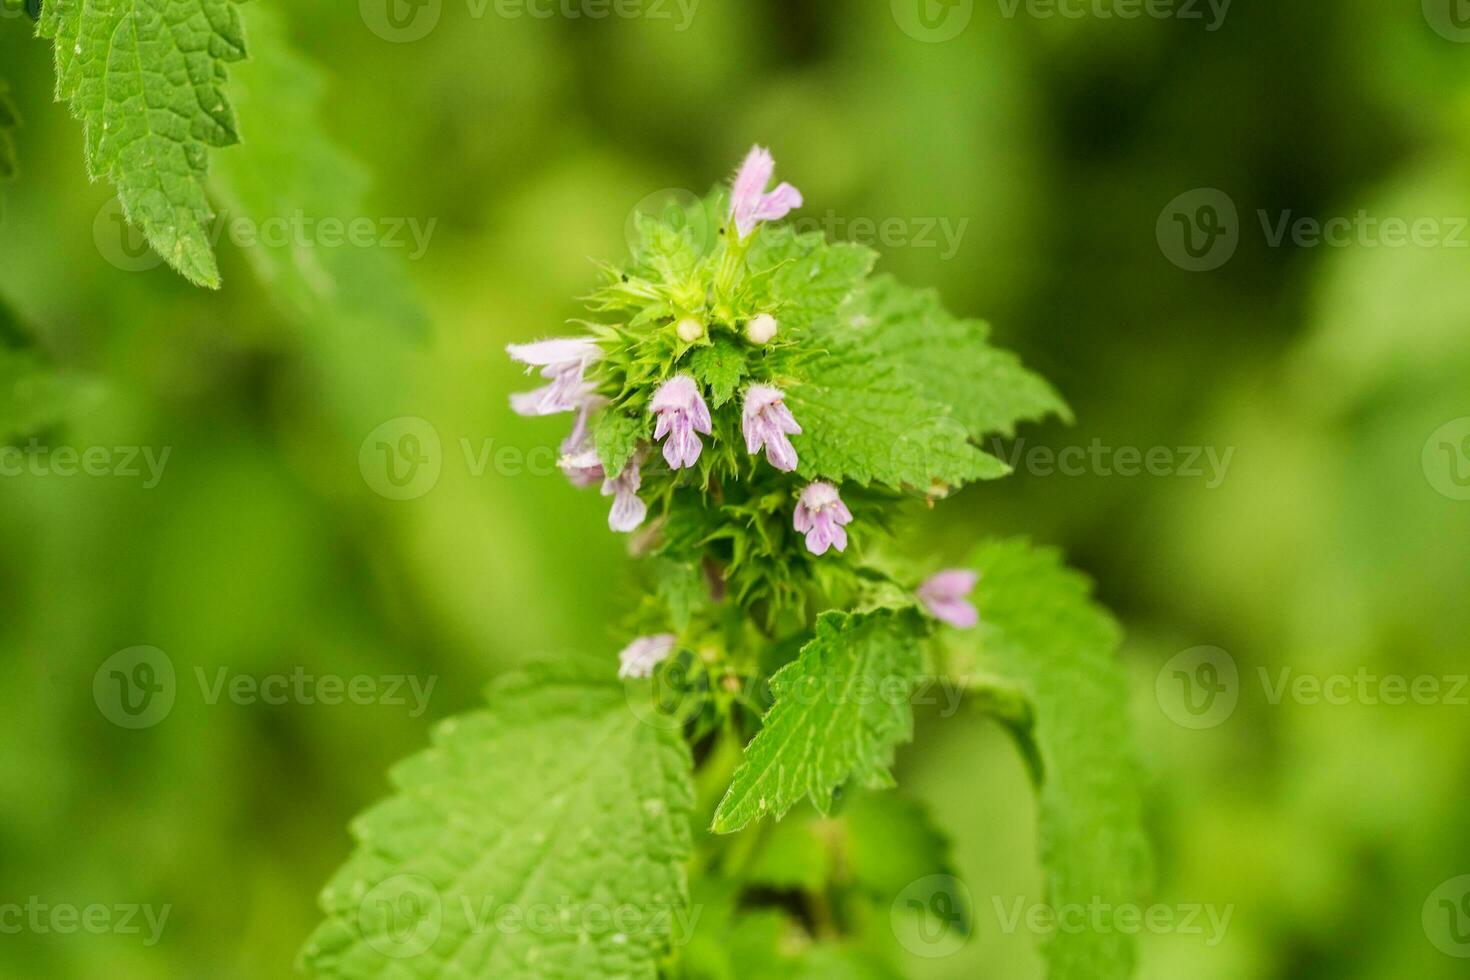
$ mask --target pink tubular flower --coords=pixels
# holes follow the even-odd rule
[[[804,203],[801,193],[789,183],[782,183],[768,194],[765,190],[774,176],[775,163],[769,151],[757,144],[747,155],[733,182],[730,216],[734,219],[740,238],[745,238],[763,221],[778,220]]]
[[[793,522],[794,529],[806,536],[806,548],[814,555],[822,555],[832,546],[840,552],[845,551],[847,544],[847,533],[844,526],[854,519],[841,499],[836,488],[829,483],[815,482],[803,488],[794,511]]]
[[[649,407],[658,417],[654,434],[655,441],[668,436],[663,445],[663,454],[672,470],[693,466],[700,456],[702,444],[696,433],[712,434],[712,423],[710,413],[693,379],[687,375],[677,375],[662,385],[655,394]]]
[[[619,653],[620,667],[618,675],[621,678],[646,678],[652,675],[653,669],[661,662],[666,659],[673,650],[676,640],[674,634],[665,633],[636,638]]]
[[[624,533],[631,532],[641,525],[647,515],[647,504],[636,495],[641,485],[640,461],[636,456],[629,460],[616,478],[605,478],[601,490],[601,496],[614,496],[614,501],[609,513],[608,523],[611,530]]]
[[[590,386],[584,380],[584,373],[589,364],[601,357],[601,350],[592,340],[585,338],[559,338],[523,345],[509,344],[506,349],[512,359],[532,367],[541,367],[541,376],[551,383],[531,392],[512,394],[511,399],[513,410],[522,415],[537,416],[575,410],[582,406],[590,396]]]
[[[973,591],[979,578],[978,573],[963,569],[947,569],[934,574],[923,582],[915,592],[931,614],[941,621],[958,628],[972,628],[978,623],[978,611],[965,597]]]
[[[595,450],[586,449],[579,452],[564,454],[557,463],[573,486],[579,488],[586,488],[606,479],[604,468]]]
[[[776,387],[757,383],[747,389],[742,412],[742,428],[748,451],[755,456],[764,445],[769,462],[776,468],[786,472],[794,471],[798,461],[797,454],[788,437],[793,434],[800,434],[802,429],[784,403],[784,393]]]

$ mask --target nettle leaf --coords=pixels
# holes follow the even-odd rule
[[[596,451],[608,477],[616,478],[636,452],[639,442],[649,437],[649,419],[645,416],[632,416],[620,411],[608,411],[603,414],[598,422],[594,438]]]
[[[1112,618],[1092,601],[1088,580],[1063,566],[1056,552],[1034,548],[1024,540],[990,543],[978,549],[971,564],[982,574],[976,596],[981,625],[975,630],[947,634],[952,645],[971,660],[962,670],[977,685],[1020,689],[1031,698],[1034,717],[1030,725],[1011,728],[1035,741],[1025,749],[1041,761],[1039,812],[1042,862],[1053,907],[1072,905],[1114,907],[1139,901],[1148,873],[1149,855],[1141,823],[1140,773],[1128,717],[1129,692],[1125,675],[1115,656],[1121,635]],[[1052,980],[1109,980],[1132,976],[1136,948],[1129,929],[1059,930],[1044,943]]]
[[[820,232],[799,233],[786,226],[763,226],[746,261],[751,274],[750,303],[753,309],[778,316],[783,329],[800,329],[835,313],[872,268],[877,256],[870,248],[850,243],[828,243]]]
[[[140,226],[152,247],[191,282],[217,288],[220,280],[208,230],[213,214],[204,189],[208,149],[239,142],[234,116],[225,98],[226,65],[245,57],[245,42],[234,0],[48,0],[43,8],[38,32],[55,42],[59,98],[67,101],[84,128],[89,173],[115,183],[124,215]]]
[[[862,344],[854,342],[837,344],[829,356],[813,361],[810,375],[787,391],[786,401],[804,431],[791,439],[799,455],[799,473],[809,478],[884,484],[894,489],[907,488],[940,495],[971,481],[1001,478],[1010,472],[1009,467],[971,442],[969,430],[947,406],[926,396],[920,388]]]
[[[742,381],[749,373],[744,345],[724,336],[714,338],[711,346],[698,348],[689,354],[687,364],[690,371],[708,393],[712,407],[719,408],[729,402]]]
[[[928,629],[914,610],[879,609],[862,613],[825,612],[818,618],[815,636],[803,648],[797,660],[783,668],[770,681],[775,704],[766,715],[763,728],[746,748],[745,757],[715,815],[712,828],[718,833],[731,833],[768,814],[779,819],[806,795],[823,814],[829,810],[833,791],[850,780],[871,786],[892,785],[888,771],[897,745],[912,738],[911,691],[924,666],[919,642]]]
[[[958,420],[975,440],[989,434],[1014,435],[1017,422],[1038,421],[1053,415],[1071,423],[1072,417],[1069,407],[1046,380],[1025,368],[1015,354],[990,346],[988,325],[981,321],[958,319],[946,311],[934,290],[908,288],[887,275],[866,282],[845,304],[841,320],[885,362],[896,367],[927,396],[950,407]]]
[[[359,849],[326,887],[320,900],[328,918],[312,935],[302,953],[302,965],[316,976],[355,978],[430,976],[494,977],[498,980],[561,978],[652,978],[688,908],[684,863],[691,853],[689,814],[693,804],[691,757],[677,726],[647,723],[628,699],[650,692],[547,667],[506,679],[492,688],[489,709],[447,721],[435,732],[435,747],[396,766],[391,775],[398,794],[361,815],[352,826]]]
[[[214,161],[209,186],[231,220],[242,219],[258,230],[302,215],[319,223],[329,219],[343,223],[371,221],[385,239],[396,226],[393,238],[404,251],[395,253],[381,243],[372,245],[334,244],[300,235],[260,236],[242,250],[255,275],[286,313],[317,332],[328,326],[355,339],[372,332],[365,325],[410,336],[423,333],[428,320],[409,279],[405,259],[414,236],[397,221],[391,226],[373,216],[368,203],[370,182],[367,170],[326,136],[325,81],[321,70],[293,48],[275,8],[255,2],[242,9],[253,41],[251,58],[232,72],[239,117],[251,139]]]

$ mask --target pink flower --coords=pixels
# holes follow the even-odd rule
[[[663,445],[663,454],[672,470],[693,466],[700,456],[702,444],[696,433],[711,434],[712,428],[710,413],[693,379],[687,375],[677,375],[662,385],[655,394],[649,407],[658,417],[654,434],[655,441],[668,436]]]
[[[798,461],[797,454],[788,437],[792,434],[800,434],[802,429],[784,403],[784,393],[776,387],[757,383],[747,388],[742,415],[742,428],[748,451],[755,456],[764,445],[769,462],[776,468],[786,472],[794,471]]]
[[[606,399],[591,395],[578,408],[573,428],[560,447],[562,454],[558,464],[573,485],[579,488],[590,487],[605,478],[603,466],[595,451],[590,433],[590,416],[606,404]]]
[[[559,338],[523,345],[507,345],[507,351],[514,360],[532,367],[541,367],[541,376],[551,383],[531,392],[512,394],[511,399],[513,410],[522,415],[537,416],[575,410],[582,406],[590,396],[592,387],[583,380],[587,366],[602,356],[601,350],[592,340],[585,338]]]
[[[557,463],[574,487],[585,488],[605,480],[605,471],[595,450],[585,449],[579,452],[564,454]]]
[[[647,505],[636,495],[641,485],[640,461],[636,456],[629,460],[616,478],[605,478],[601,490],[601,496],[614,496],[614,501],[609,513],[608,523],[611,530],[625,533],[633,531],[641,525],[647,515]]]
[[[636,638],[619,653],[620,667],[618,675],[621,678],[646,678],[651,676],[656,665],[666,659],[673,650],[676,640],[674,634],[665,633]]]
[[[814,482],[802,490],[794,511],[793,523],[794,529],[806,536],[806,547],[813,555],[822,555],[832,546],[840,552],[845,551],[847,544],[847,533],[844,526],[854,519],[841,499],[836,488],[825,482]]]
[[[794,186],[783,182],[770,193],[764,191],[774,176],[775,163],[769,151],[758,145],[753,148],[745,159],[733,182],[730,216],[734,219],[740,238],[745,238],[763,221],[778,220],[803,204],[803,196]]]
[[[973,591],[979,578],[978,573],[963,569],[948,569],[939,572],[925,580],[916,591],[916,595],[936,618],[957,628],[972,628],[978,623],[978,611],[965,597]]]

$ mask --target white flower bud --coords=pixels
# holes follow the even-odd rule
[[[745,335],[752,344],[763,345],[769,343],[776,335],[778,331],[778,323],[775,317],[768,314],[760,314],[748,322],[745,329]]]
[[[681,340],[687,343],[693,343],[705,336],[705,325],[694,317],[685,317],[678,322],[676,329],[677,334]]]

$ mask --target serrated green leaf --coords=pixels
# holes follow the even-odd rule
[[[1063,566],[1057,554],[1014,540],[987,544],[977,551],[971,564],[982,575],[976,594],[981,626],[971,631],[949,631],[947,641],[973,659],[963,672],[982,685],[988,675],[1025,692],[1033,702],[1035,719],[1031,732],[1042,768],[1039,813],[1042,862],[1052,906],[1113,907],[1139,902],[1148,872],[1148,850],[1141,824],[1140,778],[1128,716],[1129,694],[1125,676],[1114,655],[1121,636],[1113,620],[1091,600],[1087,579]],[[1133,936],[1125,929],[1059,930],[1044,943],[1052,980],[1119,980],[1132,975],[1135,953]]]
[[[914,610],[878,609],[862,613],[826,612],[819,617],[814,638],[804,646],[798,659],[778,672],[770,681],[775,703],[765,718],[763,728],[746,748],[745,757],[715,815],[712,828],[719,833],[735,832],[765,815],[780,818],[806,795],[822,813],[829,809],[833,791],[850,780],[871,785],[886,781],[896,746],[912,737],[912,712],[909,697],[923,664],[919,643],[927,628]]]
[[[791,438],[799,456],[798,472],[809,478],[884,484],[895,489],[909,489],[941,494],[969,482],[1000,478],[1010,471],[1004,463],[971,443],[969,431],[946,406],[928,398],[898,371],[858,344],[844,344],[812,365],[812,374],[787,390],[786,401],[804,432]]]
[[[489,709],[447,721],[437,731],[433,748],[396,766],[391,777],[398,794],[363,814],[352,826],[359,849],[323,891],[322,906],[328,917],[306,943],[301,964],[315,976],[353,978],[457,976],[520,980],[559,978],[653,978],[688,904],[684,865],[690,853],[691,758],[678,729],[646,723],[631,709],[623,686],[549,667],[507,679],[492,689]],[[507,913],[522,927],[502,928]]]
[[[825,317],[835,315],[842,303],[858,286],[876,262],[876,253],[864,246],[848,243],[828,243],[820,232],[799,233],[785,226],[763,226],[746,262],[751,276],[751,304],[754,308],[777,316],[783,329],[802,329]]]
[[[929,398],[952,408],[955,417],[975,440],[990,434],[1013,435],[1018,421],[1038,421],[1053,415],[1071,422],[1071,410],[1047,381],[1024,367],[1016,355],[989,345],[989,326],[981,321],[956,319],[945,310],[936,293],[904,286],[884,275],[867,282],[846,302],[841,320],[886,363],[896,367]]]
[[[107,177],[116,187],[124,215],[141,227],[150,245],[191,282],[217,288],[220,279],[208,229],[213,213],[204,189],[208,148],[226,146],[239,141],[234,116],[225,96],[226,65],[245,57],[245,42],[234,0],[48,0],[43,9],[38,32],[55,41],[58,98],[66,101],[83,125],[88,167],[94,177]]]
[[[274,8],[256,3],[242,8],[252,41],[252,58],[232,71],[237,110],[249,140],[215,160],[209,186],[230,216],[248,220],[256,229],[301,215],[321,222],[330,218],[346,224],[366,218],[377,224],[368,204],[370,182],[367,170],[326,136],[325,81],[321,71],[293,47]],[[328,326],[354,337],[370,336],[375,329],[416,336],[427,329],[427,317],[409,279],[403,254],[380,246],[328,245],[286,234],[270,240],[262,236],[243,250],[250,267],[276,303],[305,327],[319,330]]]
[[[711,406],[717,409],[730,401],[741,382],[749,373],[745,346],[724,336],[714,338],[711,346],[698,348],[691,352],[687,362],[690,371],[709,393]]]
[[[648,438],[648,418],[641,416],[632,416],[619,411],[607,411],[600,417],[594,437],[596,451],[608,477],[616,479],[636,451],[640,442]]]

